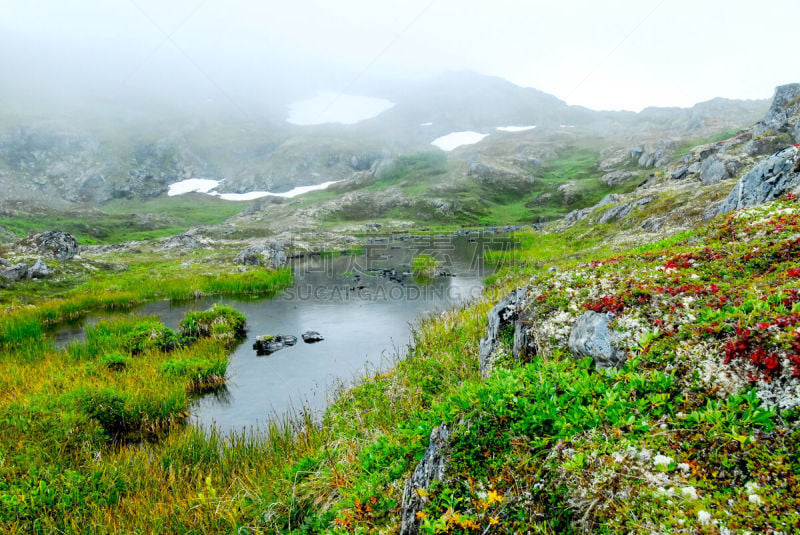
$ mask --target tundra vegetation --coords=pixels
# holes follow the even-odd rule
[[[488,255],[491,261],[515,261],[492,277],[484,299],[421,321],[407,357],[388,372],[366,378],[339,396],[319,421],[303,413],[273,423],[261,433],[224,436],[182,424],[191,398],[224,382],[227,355],[241,334],[245,318],[227,306],[188,315],[175,333],[152,317],[107,320],[87,329],[87,339],[58,350],[41,337],[43,328],[90,309],[125,307],[140,300],[206,293],[270,292],[289,281],[287,272],[266,270],[215,276],[170,273],[163,285],[144,285],[135,270],[121,274],[114,287],[100,278],[80,287],[11,308],[2,316],[2,357],[0,361],[0,521],[5,532],[350,532],[391,531],[397,524],[404,482],[425,451],[431,430],[445,422],[453,428],[447,477],[424,491],[424,508],[417,516],[422,533],[629,531],[719,532],[723,530],[792,531],[800,524],[796,474],[800,466],[797,450],[800,290],[797,262],[800,207],[794,199],[784,200],[718,218],[706,227],[625,251],[607,251],[603,236],[578,225],[569,232],[527,231],[520,234],[521,250]],[[510,355],[511,336],[503,336],[500,357],[489,376],[480,374],[477,355],[489,307],[513,287],[529,284],[529,316],[547,336],[538,352],[516,359]],[[613,328],[635,333],[625,348],[629,358],[621,369],[600,370],[569,355],[559,320],[587,310],[615,313]]]

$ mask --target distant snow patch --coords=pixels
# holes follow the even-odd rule
[[[496,127],[497,132],[498,131],[515,133],[513,132],[520,132],[532,130],[536,128],[536,125],[530,125],[528,126],[510,126]]]
[[[192,178],[189,179],[170,184],[167,194],[169,196],[173,196],[180,195],[192,192],[207,193],[219,186],[220,180]]]
[[[459,132],[454,132],[437,138],[430,143],[444,151],[451,151],[460,146],[474,144],[479,142],[489,135],[471,131],[463,131]]]
[[[575,125],[569,125],[563,124],[558,126],[560,126],[560,128],[575,128]]]
[[[288,106],[289,115],[286,122],[298,125],[315,125],[327,123],[353,124],[376,116],[393,107],[396,104],[386,99],[329,92],[320,92],[313,98],[295,102]]]
[[[420,123],[419,127],[420,126],[424,127],[433,125],[433,122],[423,122],[425,123]]]
[[[222,199],[232,201],[247,201],[269,196],[273,196],[287,198],[292,198],[308,192],[325,189],[329,186],[340,181],[330,181],[315,185],[307,186],[300,186],[286,192],[278,193],[274,193],[266,191],[256,191],[244,193],[225,193],[211,192],[210,194],[220,197]]]
[[[330,181],[314,185],[296,187],[286,192],[278,193],[274,193],[266,191],[256,191],[244,193],[221,193],[212,190],[217,188],[222,181],[209,179],[188,179],[169,185],[168,196],[175,196],[193,192],[203,193],[231,201],[247,201],[269,196],[273,196],[287,198],[292,198],[302,194],[327,188],[330,185],[340,181]]]

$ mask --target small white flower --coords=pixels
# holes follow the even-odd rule
[[[685,463],[679,463],[677,466],[678,469],[682,471],[685,475],[689,473],[691,471],[691,467],[689,464]]]
[[[681,492],[683,496],[689,499],[695,500],[699,497],[698,496],[696,489],[692,486],[689,486],[681,488]]]
[[[668,467],[674,460],[670,457],[658,454],[653,457],[653,463],[655,467],[661,466]]]
[[[697,518],[699,523],[703,525],[707,525],[711,520],[711,514],[708,512],[703,510],[699,510],[697,514]]]
[[[754,481],[750,481],[746,483],[745,484],[745,489],[747,493],[751,493],[751,495],[754,491],[759,489],[759,485],[755,482]]]
[[[759,505],[763,503],[763,501],[758,494],[750,494],[748,497],[748,501],[753,504]]]

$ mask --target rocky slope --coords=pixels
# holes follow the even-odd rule
[[[285,191],[293,187],[344,179],[406,154],[429,148],[433,138],[456,131],[473,130],[489,133],[493,145],[507,149],[522,143],[534,147],[517,151],[516,159],[527,161],[547,155],[547,145],[558,144],[565,134],[588,139],[599,136],[607,140],[640,140],[700,137],[751,124],[763,113],[765,101],[730,101],[719,99],[687,109],[647,109],[640,113],[598,112],[568,105],[552,96],[533,89],[520,88],[502,80],[469,73],[456,73],[405,87],[394,86],[377,89],[396,102],[395,107],[376,117],[354,125],[295,126],[264,117],[260,120],[232,119],[207,110],[195,115],[170,111],[135,113],[104,109],[90,116],[56,119],[21,115],[19,110],[0,113],[0,185],[4,192],[2,200],[50,199],[68,203],[85,202],[101,203],[113,198],[146,198],[164,194],[169,183],[192,177],[224,179],[220,191],[243,192],[256,190]],[[537,125],[536,131],[511,134],[496,132],[495,127],[521,124]],[[468,160],[492,155],[492,145],[486,150],[477,146],[458,150]],[[567,134],[562,126],[568,125],[575,130]],[[525,164],[515,172],[525,174]]]

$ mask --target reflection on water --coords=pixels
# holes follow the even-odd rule
[[[172,304],[166,301],[151,303],[137,309],[136,314],[159,316],[168,327],[175,328],[188,311],[207,308],[217,302],[231,305],[248,317],[247,338],[235,350],[230,359],[227,386],[198,398],[192,409],[192,422],[207,427],[214,425],[222,432],[260,427],[275,416],[306,408],[312,411],[322,411],[335,390],[361,377],[389,368],[402,356],[411,340],[410,326],[422,316],[441,311],[480,295],[484,278],[491,273],[482,262],[484,250],[510,246],[507,238],[491,235],[487,237],[441,237],[367,245],[362,255],[350,256],[301,258],[292,262],[296,282],[282,294],[272,299],[245,300],[230,298],[206,298],[186,303]],[[266,356],[257,356],[252,347],[257,335],[300,335],[309,329],[321,333],[325,340],[316,344],[299,343]],[[440,260],[442,275],[429,279],[416,279],[410,272],[412,259],[423,252]],[[62,343],[76,333],[72,326],[69,334],[59,333]]]

